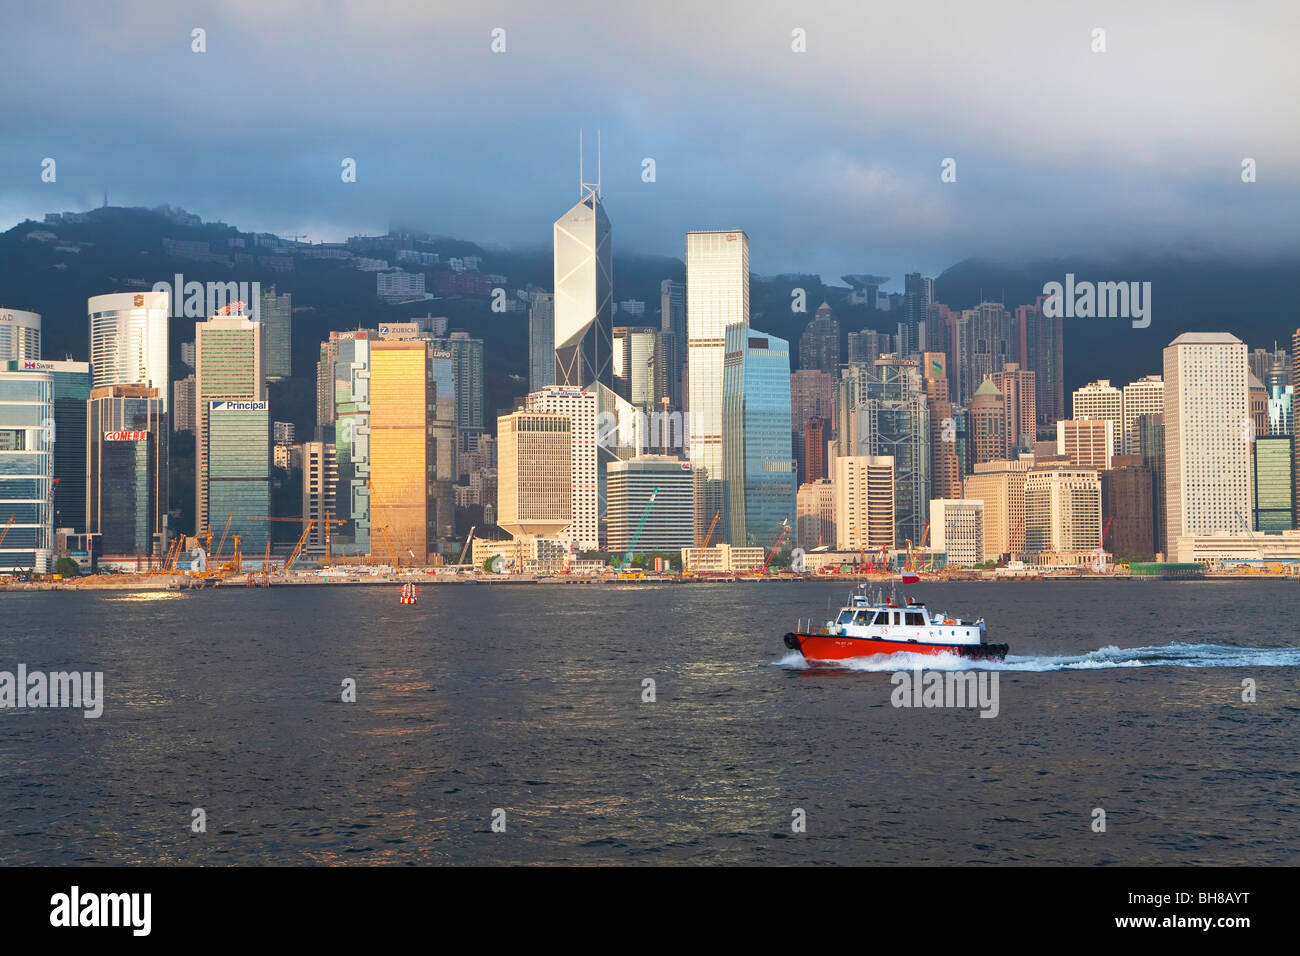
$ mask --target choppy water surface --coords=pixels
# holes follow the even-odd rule
[[[796,617],[822,617],[844,597],[844,585],[800,584],[590,587],[426,586],[416,607],[399,606],[396,589],[335,587],[164,594],[0,593],[0,670],[103,670],[107,700],[100,720],[61,710],[0,710],[0,863],[678,863],[1091,864],[1300,863],[1300,588],[1285,582],[1037,582],[929,585],[917,594],[953,614],[989,619],[989,639],[1011,644],[1011,657],[998,666],[998,717],[981,718],[977,709],[896,708],[889,703],[898,661],[810,669],[780,641]],[[207,834],[189,829],[194,807],[207,811]],[[357,703],[339,700],[345,677],[357,680]],[[807,814],[807,833],[790,832],[795,807]],[[1089,828],[1097,806],[1108,814],[1105,834]],[[1256,683],[1257,702],[1241,701],[1245,678]],[[490,829],[495,809],[505,810],[506,833]],[[655,680],[656,702],[641,701],[646,678]]]

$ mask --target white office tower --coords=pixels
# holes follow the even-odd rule
[[[695,231],[687,233],[686,270],[687,349],[689,428],[689,454],[696,477],[696,533],[704,536],[716,513],[725,513],[726,492],[722,480],[723,458],[723,373],[726,327],[736,324],[750,324],[748,238],[742,230],[725,231]],[[721,523],[713,542],[730,541],[730,529]]]
[[[1175,553],[1178,537],[1220,531],[1235,534],[1249,534],[1251,451],[1253,432],[1249,406],[1246,344],[1229,333],[1190,332],[1182,334],[1164,349],[1164,420],[1167,527],[1166,553]]]
[[[1122,440],[1123,430],[1123,394],[1121,390],[1111,385],[1109,380],[1097,380],[1074,392],[1072,399],[1072,411],[1074,419],[1105,419],[1115,422],[1114,429],[1117,441]]]
[[[596,391],[562,387],[558,385],[528,394],[525,408],[531,412],[557,413],[567,416],[571,422],[572,448],[572,521],[558,536],[568,538],[576,550],[594,550],[600,548],[600,458],[597,440],[598,395]]]
[[[0,365],[9,360],[39,360],[41,356],[41,316],[36,313],[0,307]]]
[[[90,329],[90,361],[93,369],[93,388],[117,385],[144,385],[157,389],[165,411],[169,411],[171,395],[168,371],[168,331],[170,300],[167,291],[106,294],[89,298],[87,305]]]
[[[1164,381],[1160,375],[1148,375],[1125,386],[1123,390],[1123,409],[1122,454],[1129,455],[1140,454],[1140,431],[1138,423],[1138,417],[1145,414],[1158,415],[1163,414]]]

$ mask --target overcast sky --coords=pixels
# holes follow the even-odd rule
[[[1300,251],[1300,2],[966,0],[878,2],[616,2],[450,3],[319,0],[3,4],[0,124],[0,227],[50,211],[112,205],[173,205],[244,228],[334,241],[401,223],[445,235],[510,246],[549,244],[552,221],[577,198],[578,129],[601,133],[604,196],[617,251],[684,255],[684,233],[690,228],[741,227],[749,233],[755,272],[883,273],[937,272],[966,256],[1028,257],[1172,249],[1258,256]],[[356,159],[357,183],[341,183],[340,162]],[[57,160],[57,182],[40,181],[45,156]],[[955,158],[957,182],[941,183],[941,161]],[[195,27],[206,30],[206,54],[190,51]],[[1243,184],[1240,165],[1256,160],[1258,182]],[[505,29],[506,53],[491,52],[493,28]],[[655,160],[656,182],[642,182],[642,160]],[[806,31],[806,53],[791,51],[795,29]],[[1105,53],[1093,53],[1095,28],[1105,29]]]

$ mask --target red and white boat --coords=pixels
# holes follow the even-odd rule
[[[903,605],[881,594],[873,601],[862,585],[834,620],[821,625],[800,621],[795,630],[784,635],[784,644],[811,661],[836,661],[882,654],[905,653],[936,655],[949,654],[972,660],[1002,661],[1008,652],[1008,645],[985,643],[986,626],[983,619],[967,622],[927,608],[924,603],[909,599]]]

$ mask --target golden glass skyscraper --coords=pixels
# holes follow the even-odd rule
[[[435,465],[429,420],[434,402],[432,381],[429,371],[428,344],[424,341],[378,341],[370,343],[370,504],[372,553],[390,556],[398,563],[425,564],[437,533],[431,526],[429,492]]]

